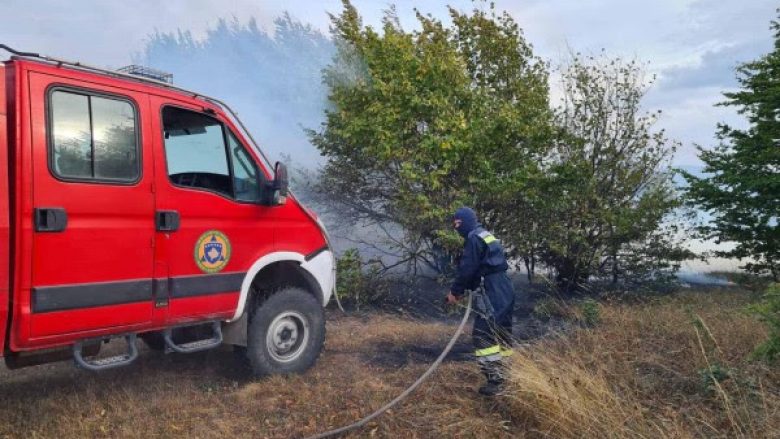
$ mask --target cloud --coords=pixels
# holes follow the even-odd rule
[[[720,122],[725,122],[735,126],[742,126],[746,123],[732,108],[716,106],[717,103],[722,101],[722,88],[716,87],[699,87],[687,89],[685,93],[676,94],[677,101],[661,106],[663,110],[658,126],[664,128],[668,137],[682,143],[675,157],[675,166],[696,166],[702,163],[697,158],[696,144],[709,149],[719,142],[715,137],[716,125]],[[659,108],[652,105],[657,101],[656,91],[651,91],[648,95],[648,107]]]
[[[656,74],[658,79],[647,95],[644,105],[647,110],[664,110],[657,126],[666,130],[668,136],[682,144],[675,158],[674,165],[700,165],[694,143],[709,147],[716,143],[714,136],[717,123],[726,122],[738,126],[746,124],[734,108],[714,106],[723,100],[722,92],[737,87],[734,68],[740,63],[754,59],[772,49],[772,37],[768,27],[776,7],[775,0],[728,1],[718,0],[661,0],[650,2],[618,0],[598,0],[574,2],[563,0],[529,0],[513,2],[498,0],[497,7],[509,9],[521,25],[538,53],[550,60],[553,65],[564,63],[571,51],[593,54],[605,48],[607,56],[621,56],[649,63],[649,73]],[[553,81],[551,90],[556,91],[557,84]]]
[[[647,108],[664,109],[665,115],[659,124],[686,145],[677,161],[696,161],[690,143],[711,144],[716,122],[724,120],[740,121],[731,108],[713,108],[713,104],[722,100],[722,91],[735,86],[733,69],[737,63],[753,59],[771,49],[772,36],[768,28],[778,6],[776,0],[658,0],[647,2],[635,0],[495,0],[497,10],[508,10],[521,26],[536,52],[556,65],[568,55],[569,48],[588,53],[606,49],[608,54],[649,61],[651,72],[659,74],[659,79],[648,97]],[[65,2],[58,0],[1,0],[3,16],[14,17],[3,24],[3,42],[14,47],[102,66],[118,67],[130,63],[133,55],[141,52],[154,32],[190,31],[196,39],[204,39],[220,18],[235,19],[244,24],[254,17],[261,28],[272,29],[274,19],[288,9],[292,16],[327,33],[330,22],[326,12],[338,13],[342,8],[340,0],[284,2],[260,2],[256,0],[165,0],[139,0],[131,2],[92,0]],[[487,3],[467,0],[434,1],[408,0],[352,0],[368,24],[380,26],[383,11],[395,2],[402,25],[409,29],[415,28],[414,7],[447,21],[447,3],[460,10],[487,7]]]
[[[751,39],[704,52],[696,63],[689,65],[671,67],[660,72],[660,79],[658,86],[668,93],[675,92],[685,93],[685,89],[707,87],[719,87],[723,90],[731,89],[738,86],[736,78],[736,69],[739,65],[757,59],[764,54],[770,52],[772,45],[772,40],[766,32],[763,38],[756,38],[755,33]]]
[[[737,45],[724,47],[720,49],[707,51],[702,55],[698,64],[691,66],[678,66],[669,68],[661,72],[659,86],[669,91],[687,88],[694,88],[718,86],[723,89],[736,87],[735,70],[739,64],[755,59],[767,50],[763,48],[765,41],[750,41]]]

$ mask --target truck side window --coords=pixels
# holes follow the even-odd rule
[[[165,143],[165,151],[169,177],[175,185],[205,189],[233,197],[233,192],[222,124],[217,120],[204,114],[172,107],[165,107],[162,112]]]
[[[136,126],[136,113],[133,106],[127,101],[108,97],[54,89],[50,96],[51,169],[58,176],[64,179],[130,182],[136,181],[139,176],[138,136]]]
[[[232,133],[228,131],[228,143],[232,165],[233,173],[233,180],[236,200],[254,202],[260,201],[260,191],[258,185],[258,169],[255,163],[249,154]]]

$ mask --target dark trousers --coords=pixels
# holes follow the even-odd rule
[[[510,280],[505,272],[492,274],[484,277],[484,292],[475,295],[475,319],[472,334],[476,357],[483,371],[489,380],[500,380],[500,372],[498,366],[503,358],[511,355],[512,337],[512,323],[515,300],[514,291]]]

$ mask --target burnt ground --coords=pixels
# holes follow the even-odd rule
[[[447,305],[444,299],[448,291],[448,285],[443,285],[434,278],[419,276],[412,282],[407,282],[401,279],[390,280],[390,293],[382,302],[363,309],[364,312],[381,312],[395,314],[421,321],[436,321],[450,323],[457,323],[462,315],[462,307]],[[535,301],[546,294],[542,287],[529,284],[524,275],[516,273],[511,276],[515,292],[514,325],[514,336],[517,341],[523,343],[532,341],[552,332],[564,331],[570,329],[571,323],[555,317],[542,321],[533,314]],[[415,353],[412,346],[409,355],[424,356],[431,360],[436,358],[438,352],[432,355],[419,352]],[[456,345],[449,358],[459,358],[456,352],[466,348]],[[336,308],[334,300],[330,306],[332,313],[341,313]],[[355,310],[348,307],[347,311],[354,314]],[[468,325],[466,332],[471,331]]]
[[[339,311],[333,299],[328,308],[328,321],[347,317],[359,319],[369,326],[374,315],[379,314],[395,315],[407,321],[425,324],[444,324],[454,329],[462,317],[463,307],[446,305],[444,298],[448,290],[447,285],[443,285],[434,278],[419,276],[412,283],[399,278],[390,280],[390,292],[381,302],[358,309],[346,305],[346,315]],[[546,293],[538,286],[529,285],[524,275],[517,274],[512,276],[516,297],[514,315],[513,336],[518,343],[532,343],[551,333],[558,333],[571,330],[576,324],[557,317],[542,320],[533,315],[534,303]],[[430,364],[439,356],[444,344],[430,345],[419,344],[412,341],[379,342],[369,351],[360,353],[361,360],[378,368],[399,368],[415,364]],[[444,362],[460,363],[474,361],[470,334],[473,316],[464,330],[464,334],[454,346],[446,358]]]
[[[448,285],[440,283],[437,279],[424,276],[416,276],[412,282],[399,278],[390,279],[390,292],[388,296],[378,307],[384,311],[397,312],[419,318],[433,318],[437,319],[458,318],[452,307],[447,306],[444,299],[448,291]],[[519,318],[528,316],[533,310],[534,299],[540,294],[539,287],[529,285],[524,275],[516,274],[511,276],[516,294],[515,315]]]

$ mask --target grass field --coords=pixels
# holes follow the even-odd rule
[[[474,392],[481,379],[469,358],[466,335],[437,373],[403,404],[352,437],[771,437],[780,437],[780,375],[777,368],[746,361],[746,356],[765,334],[761,325],[740,311],[750,299],[745,293],[731,291],[706,294],[690,293],[639,305],[603,304],[598,325],[547,336],[518,351],[513,358],[512,383],[505,396],[491,400],[478,397]],[[0,371],[0,437],[50,438],[89,437],[301,437],[348,423],[388,401],[410,384],[433,360],[454,329],[453,323],[418,320],[386,314],[341,315],[337,312],[329,315],[326,348],[316,366],[304,375],[253,380],[226,349],[191,355],[167,355],[144,350],[140,362],[127,368],[95,374],[77,370],[67,362],[14,371]]]

